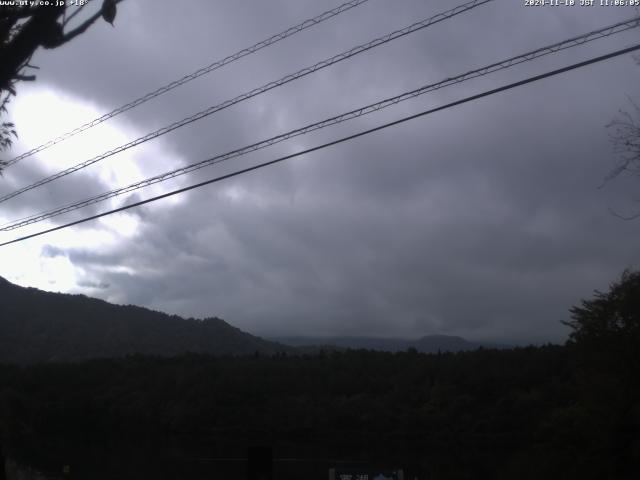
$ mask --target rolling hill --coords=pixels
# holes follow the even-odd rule
[[[280,351],[293,351],[293,348],[267,341],[242,331],[217,318],[208,318],[203,320],[187,319],[131,305],[116,305],[97,299],[84,296],[47,292],[36,289],[17,286],[0,277],[0,362],[27,364],[31,363],[57,361],[77,361],[94,358],[120,357],[137,353],[146,355],[173,356],[188,352],[218,355],[242,355],[256,353],[270,354]]]

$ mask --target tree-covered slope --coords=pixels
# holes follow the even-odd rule
[[[251,354],[255,352],[270,353],[289,349],[241,331],[218,318],[210,318],[203,320],[187,319],[131,305],[123,306],[84,296],[45,292],[34,288],[24,288],[13,284],[0,277],[0,362],[32,363],[37,362],[79,360],[93,358],[118,357],[136,353],[165,356],[172,356],[187,352],[215,354]]]

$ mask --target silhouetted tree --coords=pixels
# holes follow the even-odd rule
[[[613,388],[623,389],[625,396],[638,393],[640,385],[640,271],[627,270],[622,275],[620,280],[612,284],[608,292],[595,291],[593,299],[583,300],[581,306],[576,306],[570,309],[572,320],[565,323],[572,328],[569,344],[574,347],[581,366],[588,374],[591,379],[598,378]],[[612,395],[616,393],[608,391],[606,395]]]
[[[0,439],[0,480],[6,480],[5,465],[5,460],[3,451],[2,446],[2,442]]]
[[[633,478],[627,475],[640,461],[640,404],[640,271],[625,271],[620,280],[612,284],[608,292],[595,292],[593,299],[583,300],[581,305],[571,308],[572,320],[566,323],[574,330],[570,336],[569,346],[575,351],[576,373],[580,394],[579,410],[575,408],[570,417],[576,425],[590,425],[582,434],[588,455],[592,460],[589,470],[593,473],[610,478]]]
[[[84,32],[101,17],[112,25],[116,14],[116,5],[123,0],[103,0],[100,10],[96,12],[71,29],[70,23],[91,1],[81,0],[76,8],[70,13],[71,7],[60,2],[47,2],[43,4],[34,5],[30,2],[16,2],[12,5],[0,5],[0,116],[6,112],[10,98],[16,94],[16,83],[20,81],[35,81],[35,75],[26,73],[28,70],[38,68],[29,64],[31,57],[39,47],[49,49],[56,48],[70,41]],[[0,121],[0,152],[10,147],[16,134],[13,123]],[[0,160],[0,169],[4,166]]]
[[[640,340],[640,271],[632,271],[626,270],[619,281],[612,284],[608,292],[595,291],[594,298],[589,300],[583,300],[581,305],[570,309],[572,320],[565,323],[573,329],[570,335],[571,342],[581,344],[596,345],[622,341],[628,339]]]
[[[629,98],[630,108],[620,110],[618,116],[606,126],[610,131],[610,139],[613,145],[614,153],[616,153],[619,159],[619,163],[610,173],[606,178],[605,182],[617,177],[625,171],[633,175],[640,176],[640,106],[631,98]],[[627,217],[614,212],[614,215],[627,220],[640,218],[640,211]],[[640,66],[640,56],[635,56],[636,61]]]
[[[613,144],[614,152],[618,155],[619,163],[608,176],[607,180],[613,179],[624,172],[628,172],[634,175],[640,176],[640,106],[630,98],[629,101],[631,108],[627,110],[620,110],[619,115],[607,126],[610,130],[610,138]],[[630,216],[622,218],[630,219],[640,217],[640,211]]]
[[[616,381],[626,390],[639,385],[640,370],[640,271],[625,270],[619,281],[613,283],[608,292],[595,291],[594,298],[582,301],[581,306],[576,306],[570,309],[572,320],[566,323],[572,330],[569,343],[575,347],[582,365],[592,375],[602,372],[609,382]]]

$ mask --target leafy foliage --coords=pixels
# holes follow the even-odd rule
[[[11,147],[14,138],[17,138],[17,133],[15,129],[15,125],[11,122],[5,122],[0,123],[0,152],[7,150]],[[8,86],[6,92],[0,91],[0,116],[5,115],[8,113],[7,107],[10,101],[11,97],[15,95],[15,89],[12,81]],[[2,168],[5,166],[6,162],[0,159],[0,173],[2,172]]]
[[[640,332],[640,271],[634,272],[628,270],[623,273],[620,281],[613,283],[608,292],[595,291],[594,299],[582,300],[582,307],[573,307],[570,311],[573,319],[567,323],[573,330],[570,336],[574,342],[608,341],[627,335],[637,337]]]
[[[640,271],[625,271],[619,281],[613,283],[608,292],[596,291],[593,298],[571,309],[572,320],[567,323],[573,330],[570,336],[570,346],[574,353],[576,383],[582,400],[580,411],[567,412],[569,420],[583,425],[582,443],[584,449],[596,463],[608,458],[612,470],[601,474],[610,478],[621,478],[620,465],[640,465],[640,377]]]
[[[590,369],[627,376],[629,381],[637,384],[637,379],[634,374],[640,371],[640,271],[625,271],[619,281],[612,284],[608,292],[596,291],[593,299],[582,301],[582,305],[574,307],[570,310],[572,319],[567,323],[573,330],[570,336],[571,342],[575,345],[583,360]]]
[[[56,48],[70,41],[87,30],[100,17],[113,25],[116,13],[116,6],[121,0],[103,0],[100,10],[71,28],[70,22],[91,2],[76,3],[75,9],[71,6],[73,2],[46,2],[3,2],[0,6],[0,117],[7,113],[7,106],[12,96],[16,94],[16,83],[20,81],[35,81],[35,75],[25,74],[25,70],[37,68],[29,64],[31,57],[38,48]],[[0,151],[7,150],[16,136],[15,126],[10,122],[0,122]],[[6,163],[0,160],[0,171]]]

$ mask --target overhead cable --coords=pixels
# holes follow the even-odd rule
[[[351,135],[301,151],[224,175],[137,202],[61,225],[8,241],[0,244],[1,247],[64,229],[96,219],[137,207],[211,184],[272,165],[338,144],[353,140],[357,138],[437,112],[521,86],[538,81],[573,70],[629,53],[640,50],[640,43],[633,46],[622,49],[581,62],[535,76],[478,94],[412,115]]]
[[[42,144],[6,162],[6,166],[12,165],[27,157],[31,156],[114,117],[193,80],[276,43],[360,5],[370,0],[351,0],[335,8],[300,23],[266,39],[186,75],[132,101],[80,126]]]
[[[132,184],[90,198],[16,220],[0,226],[0,231],[9,231],[35,223],[88,206],[176,177],[253,152],[298,136],[368,114],[433,91],[504,69],[553,53],[626,31],[640,25],[640,17],[635,17],[597,30],[540,48],[437,82],[358,108],[252,144],[247,146],[169,171]]]
[[[474,0],[469,2],[381,37],[375,39],[365,44],[357,46],[347,51],[286,76],[219,104],[206,109],[116,148],[71,167],[0,197],[0,204],[23,193],[41,186],[80,170],[111,156],[148,141],[218,112],[231,106],[266,92],[364,52],[448,19],[494,0]]]

